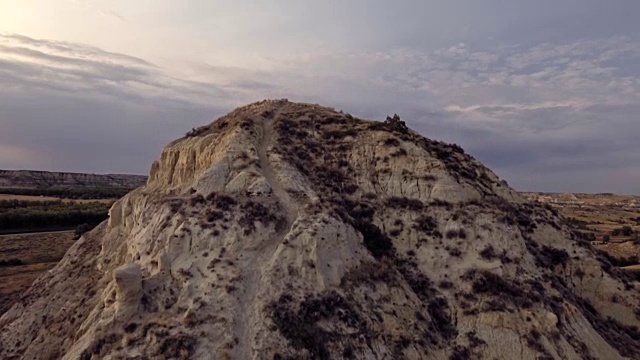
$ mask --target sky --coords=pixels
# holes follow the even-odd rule
[[[0,169],[28,169],[104,173],[146,173],[164,145],[196,126],[204,125],[239,106],[267,98],[285,98],[337,108],[362,118],[381,120],[394,113],[426,137],[458,144],[520,191],[640,193],[640,21],[640,2],[633,0],[537,0],[440,0],[341,0],[310,1],[278,0],[182,0],[0,0]]]

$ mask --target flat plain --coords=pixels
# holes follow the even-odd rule
[[[67,203],[85,203],[98,202],[107,204],[111,204],[117,200],[115,199],[70,199],[48,196],[19,195],[5,194],[0,194],[0,201],[7,200],[29,201],[33,202],[52,201],[61,201]]]
[[[0,265],[0,314],[4,313],[17,297],[30,286],[39,275],[55,266],[64,255],[70,246],[75,242],[73,230],[63,232],[37,233],[6,235],[0,235],[0,264],[11,264],[19,261],[21,265]]]
[[[536,201],[553,206],[579,230],[592,237],[592,245],[606,252],[613,257],[620,258],[640,257],[640,196],[607,194],[557,193],[522,193],[529,201]],[[640,265],[630,265],[627,269],[638,269]],[[631,231],[624,232],[625,226]]]

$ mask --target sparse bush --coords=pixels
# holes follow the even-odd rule
[[[207,221],[210,222],[214,222],[218,220],[224,219],[224,213],[220,211],[216,210],[208,210],[207,213]]]
[[[214,207],[223,211],[230,211],[238,203],[234,198],[224,194],[220,194],[213,192],[206,197],[206,201],[212,203]]]
[[[391,157],[395,157],[394,158],[398,157],[407,156],[408,154],[408,153],[405,149],[401,148],[395,152],[391,154]]]
[[[363,198],[369,200],[374,200],[378,198],[378,195],[374,193],[370,192],[363,194]]]
[[[592,232],[588,232],[574,231],[575,235],[576,233],[580,239],[587,241],[595,241],[596,239],[596,235]],[[554,224],[553,222],[550,224]]]
[[[399,146],[400,144],[399,140],[395,138],[389,138],[384,141],[384,145],[389,146]]]
[[[542,248],[540,252],[542,259],[543,264],[548,267],[554,267],[560,265],[565,266],[569,259],[569,254],[565,250],[553,248],[554,247],[549,247],[545,245]]]
[[[408,127],[407,127],[405,122],[401,120],[399,116],[395,113],[393,117],[390,117],[388,115],[385,121],[384,124],[388,129],[400,132],[401,133],[408,133]]]
[[[371,253],[374,257],[379,258],[386,256],[391,257],[395,251],[395,250],[391,241],[377,226],[370,222],[358,219],[354,222],[354,226],[363,236],[363,241],[365,246]]]
[[[297,312],[292,296],[284,294],[276,301],[269,305],[269,314],[279,332],[286,338],[293,347],[299,350],[306,349],[313,359],[329,359],[331,355],[328,349],[328,343],[341,339],[342,335],[318,324],[322,321],[328,321],[332,323],[342,323],[351,328],[355,329],[357,334],[367,335],[366,324],[353,309],[349,301],[334,291],[308,298],[299,304]]]
[[[128,324],[124,327],[124,329],[125,333],[130,334],[134,332],[135,332],[138,327],[138,324],[133,322]]]
[[[567,222],[575,228],[578,229],[585,230],[589,230],[588,226],[586,225],[589,225],[588,222],[571,217],[569,217],[568,219],[567,217]]]
[[[614,236],[624,236],[629,237],[633,235],[634,233],[633,229],[629,226],[623,226],[623,227],[612,230],[611,235]]]
[[[90,231],[95,227],[90,224],[86,223],[84,223],[75,228],[74,239],[80,239],[81,236]]]
[[[430,206],[439,207],[444,207],[445,209],[450,210],[453,208],[453,205],[449,202],[445,200],[435,199],[436,200],[432,200],[429,204]]]
[[[169,203],[169,206],[171,210],[173,213],[177,213],[182,207],[183,203],[181,200],[176,199],[172,199]]]
[[[453,350],[452,354],[449,356],[449,360],[467,360],[471,358],[471,352],[468,348],[457,345]]]
[[[338,193],[352,194],[358,188],[353,188],[350,180],[342,170],[321,165],[314,168],[314,181],[322,185],[326,189]]]
[[[353,285],[357,286],[362,285],[367,285],[370,287],[374,287],[378,283],[394,284],[397,280],[395,277],[395,270],[391,261],[387,259],[383,259],[379,261],[365,261],[356,267],[348,271],[342,279],[341,282],[341,286],[349,286]]]
[[[414,228],[429,235],[437,237],[442,237],[442,235],[438,229],[438,225],[436,221],[433,217],[426,215],[422,215],[416,219],[414,224]]]
[[[322,135],[322,137],[326,140],[339,140],[344,138],[348,136],[355,137],[357,136],[358,132],[354,129],[348,129],[346,130],[335,130],[325,131]]]
[[[169,336],[162,339],[158,349],[163,358],[185,360],[190,359],[197,343],[197,338],[193,336],[182,333]]]
[[[416,211],[423,210],[424,206],[423,202],[419,200],[403,197],[398,197],[394,196],[388,198],[385,202],[387,206],[396,209],[406,209]]]
[[[206,133],[209,129],[209,127],[207,126],[202,126],[204,127],[194,128],[193,128],[185,134],[185,137],[189,138],[192,137],[197,137],[202,135]]]
[[[457,336],[458,332],[455,326],[452,322],[451,315],[451,311],[448,303],[446,299],[442,297],[437,297],[429,301],[427,308],[432,321],[432,325],[438,333],[442,335],[446,339],[452,339]]]
[[[446,232],[446,238],[448,239],[452,239],[457,238],[466,239],[467,235],[465,230],[461,228],[459,229],[452,229]]]
[[[509,302],[519,307],[528,308],[532,306],[531,300],[529,299],[529,295],[518,283],[505,279],[498,275],[488,271],[478,271],[470,270],[465,276],[465,278],[473,278],[472,288],[475,294],[488,294]]]
[[[260,222],[265,225],[268,225],[272,223],[276,222],[280,219],[274,214],[265,206],[258,202],[252,201],[251,200],[241,205],[241,209],[243,210],[243,214],[238,221],[239,225],[243,226],[245,229],[244,234],[248,235],[256,230],[255,225],[255,221]]]
[[[396,259],[395,264],[397,269],[414,292],[421,300],[428,301],[436,294],[436,290],[433,287],[431,280],[417,269],[417,265],[413,261],[404,259]]]
[[[451,256],[457,257],[461,257],[462,253],[460,249],[456,248],[453,248],[448,251]]]
[[[487,244],[484,249],[480,251],[480,253],[481,257],[487,260],[491,260],[497,258],[497,254],[496,254],[495,250],[491,244]]]
[[[193,195],[190,199],[190,202],[191,206],[195,206],[200,205],[205,203],[205,198],[200,194],[195,194],[197,195]]]

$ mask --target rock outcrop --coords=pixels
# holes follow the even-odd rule
[[[457,359],[640,359],[640,283],[612,265],[567,225],[554,209],[530,204],[459,147],[426,139],[396,121],[368,122],[321,106],[280,101],[262,101],[242,107],[168,145],[152,167],[148,184],[128,194],[111,208],[110,219],[82,237],[53,270],[38,279],[33,286],[0,320],[0,358],[5,359]]]

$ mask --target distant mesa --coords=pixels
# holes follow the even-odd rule
[[[151,168],[148,182],[114,204],[108,220],[76,242],[56,268],[43,275],[0,320],[0,359],[516,359],[640,359],[640,285],[637,278],[615,266],[576,231],[552,207],[528,201],[460,147],[424,138],[395,116],[383,122],[369,121],[325,107],[279,100],[267,100],[241,107],[167,145]]]
[[[134,188],[145,185],[147,177],[140,175],[132,175],[110,174],[103,175],[79,173],[57,172],[18,170],[0,170],[0,188],[5,187],[20,187],[31,188],[52,187],[111,187]]]

